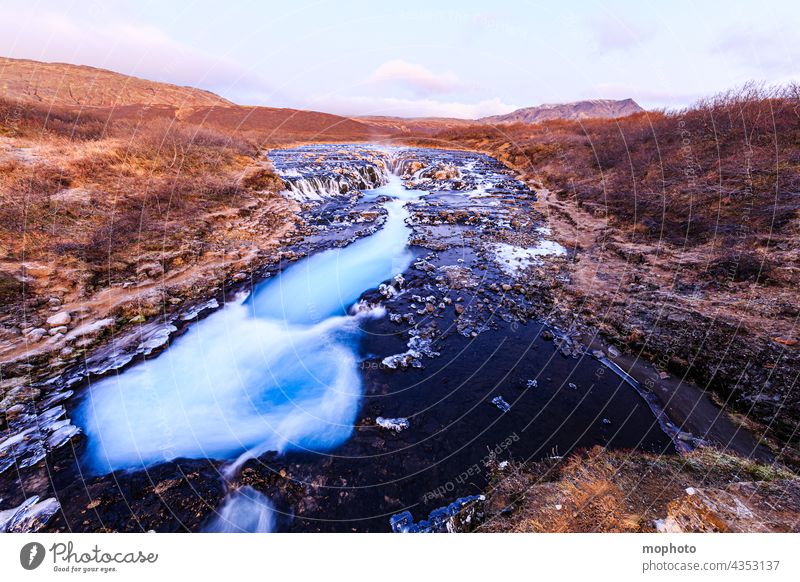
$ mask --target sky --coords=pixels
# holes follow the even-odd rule
[[[0,52],[1,56],[90,65],[154,80],[205,88],[240,104],[311,109],[346,115],[440,116],[470,118],[506,113],[520,107],[593,98],[633,98],[645,108],[680,108],[700,98],[755,80],[774,85],[800,79],[800,5],[792,1],[663,2],[621,1],[470,1],[403,0],[399,2],[328,0],[257,1],[253,0],[133,1],[3,0],[0,12]]]

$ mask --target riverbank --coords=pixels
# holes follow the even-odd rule
[[[234,477],[221,479],[227,459],[173,459],[141,471],[86,477],[87,439],[98,435],[71,433],[20,471],[20,479],[2,481],[12,503],[23,503],[32,494],[60,500],[61,510],[46,526],[48,530],[197,531],[223,515],[237,515],[222,499],[247,486],[270,501],[268,522],[281,531],[388,531],[391,517],[407,511],[417,520],[439,505],[486,489],[494,463],[512,459],[531,461],[596,445],[674,455],[675,445],[692,447],[702,443],[696,434],[664,433],[663,421],[624,380],[612,373],[550,316],[558,307],[558,293],[574,251],[556,244],[532,191],[491,158],[460,152],[406,149],[387,157],[356,147],[354,168],[372,164],[375,171],[353,171],[341,162],[349,147],[309,146],[289,156],[295,165],[276,161],[277,171],[298,182],[290,191],[304,226],[283,255],[288,258],[238,285],[243,290],[300,257],[365,239],[388,224],[383,198],[357,189],[381,184],[383,171],[391,168],[409,186],[429,193],[406,203],[413,262],[360,298],[387,311],[386,317],[364,319],[358,354],[363,391],[351,438],[333,450],[269,452],[270,447],[243,461]],[[213,312],[233,295],[186,310],[179,326],[155,321],[151,336],[127,345],[139,354],[125,361],[127,350],[119,343],[95,354],[98,374],[129,374],[138,359],[155,357],[177,333],[201,329],[186,323]],[[56,383],[52,389],[67,406],[53,420],[74,411],[77,399]],[[86,397],[79,375],[72,387]],[[41,450],[30,446],[25,452],[34,460]],[[297,160],[310,172],[306,177],[296,166]],[[164,436],[151,430],[146,438]]]

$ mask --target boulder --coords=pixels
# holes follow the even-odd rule
[[[55,328],[65,326],[69,324],[72,319],[70,314],[66,311],[62,311],[47,318],[46,323],[51,328]]]

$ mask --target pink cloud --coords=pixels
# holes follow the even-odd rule
[[[390,82],[400,84],[419,94],[446,93],[462,88],[463,84],[457,76],[452,72],[436,73],[422,65],[408,62],[401,59],[395,59],[382,63],[369,77],[366,82],[376,84]]]

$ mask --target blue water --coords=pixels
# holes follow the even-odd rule
[[[412,258],[407,246],[410,229],[404,224],[408,214],[403,201],[424,193],[405,189],[395,176],[387,185],[369,192],[371,197],[385,195],[396,199],[387,202],[388,218],[381,230],[342,249],[333,249],[304,259],[256,287],[251,296],[232,303],[193,326],[160,355],[93,384],[73,417],[88,436],[86,465],[98,475],[119,469],[140,468],[177,458],[246,459],[266,451],[296,449],[324,452],[342,443],[352,432],[362,392],[358,367],[359,319],[384,315],[380,308],[349,315],[348,311],[361,294],[409,267]]]
[[[272,504],[267,497],[250,487],[246,486],[227,495],[221,507],[216,511],[214,516],[205,527],[203,531],[221,533],[268,533],[275,530],[276,513]]]

